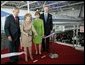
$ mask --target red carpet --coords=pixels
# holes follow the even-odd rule
[[[59,54],[59,57],[55,59],[48,58],[50,57],[48,55],[50,55],[46,52],[42,52],[42,55],[37,55],[35,55],[34,45],[32,48],[33,48],[33,54],[34,60],[39,60],[37,62],[33,63],[28,56],[29,59],[28,62],[25,62],[24,58],[24,54],[19,56],[20,58],[19,62],[17,63],[20,64],[84,64],[84,52],[76,50],[75,49],[71,47],[58,44],[53,43],[52,45],[50,44],[51,45],[50,49],[52,49],[57,53]],[[1,59],[1,64],[5,64],[5,62],[9,62],[10,61],[9,58],[3,58],[5,59]],[[5,49],[0,52],[3,54],[9,52],[8,49]],[[41,56],[43,56],[43,55],[47,55],[45,58],[41,58]]]

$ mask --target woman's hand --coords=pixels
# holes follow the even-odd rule
[[[35,33],[35,37],[36,36],[39,34]]]

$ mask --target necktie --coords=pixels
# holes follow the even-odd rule
[[[45,19],[45,22],[47,22],[47,14],[44,15]]]
[[[19,18],[15,17],[15,22],[18,23],[18,19]]]

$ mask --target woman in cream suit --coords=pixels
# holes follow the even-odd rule
[[[25,57],[25,61],[28,61],[27,54],[28,54],[27,51],[27,47],[29,49],[29,53],[31,60],[33,60],[32,53],[32,31],[36,37],[37,34],[32,24],[32,19],[31,21],[32,17],[30,13],[27,13],[24,18],[24,22],[21,26],[21,48],[24,47]]]

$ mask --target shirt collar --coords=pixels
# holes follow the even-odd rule
[[[47,13],[43,12],[45,13],[43,14],[49,14]]]

